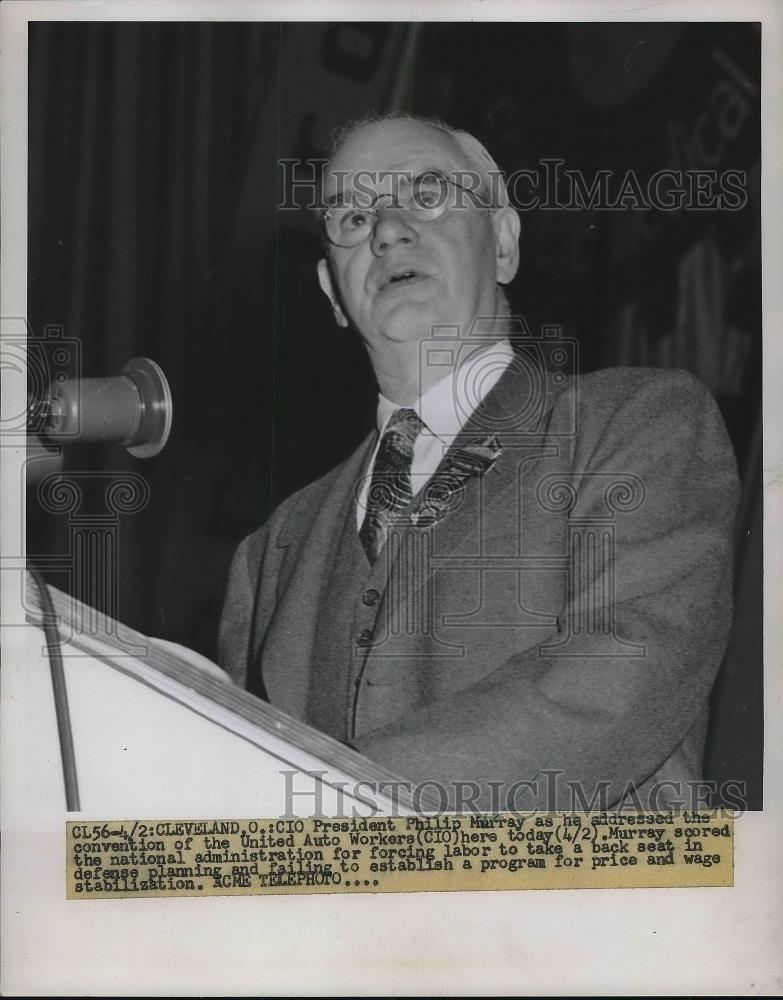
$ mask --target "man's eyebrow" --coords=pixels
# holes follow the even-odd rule
[[[341,199],[344,197],[345,191],[341,191],[343,192],[333,194],[323,199],[323,206],[329,207],[340,203]]]
[[[325,197],[323,192],[324,184],[321,185],[320,209],[325,210],[332,206],[340,204],[345,199],[346,189],[346,181],[349,175],[349,171],[340,170],[329,172],[329,176],[336,180],[337,191]],[[349,185],[348,190],[351,190]]]
[[[346,184],[343,179],[336,192],[322,199],[322,204],[326,207],[340,204],[346,201],[346,196],[361,194],[365,194],[368,192],[358,190],[350,184]]]

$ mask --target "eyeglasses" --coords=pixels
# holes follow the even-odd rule
[[[368,238],[376,225],[380,209],[389,207],[408,213],[408,219],[424,223],[431,222],[442,216],[448,208],[454,207],[454,189],[469,195],[472,203],[477,203],[476,191],[468,189],[436,171],[429,170],[411,179],[401,178],[397,195],[381,194],[371,198],[362,198],[357,194],[350,195],[347,201],[330,206],[322,216],[327,238],[332,244],[343,247],[357,246]],[[458,198],[459,207],[465,207],[467,202]]]

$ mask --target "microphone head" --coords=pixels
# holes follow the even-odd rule
[[[49,442],[63,444],[90,442],[122,443],[135,458],[150,458],[158,454],[166,444],[172,427],[173,405],[170,387],[160,367],[149,358],[136,358],[126,363],[119,376],[103,378],[77,379],[54,382],[49,387],[48,412],[44,433]]]
[[[143,409],[142,417],[137,431],[132,440],[126,443],[128,452],[136,458],[150,458],[158,454],[166,444],[170,434],[173,417],[173,400],[168,382],[160,366],[150,359],[142,357],[130,360],[123,368],[122,374],[131,379],[138,390]]]

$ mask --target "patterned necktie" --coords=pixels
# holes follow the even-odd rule
[[[422,421],[413,409],[401,408],[394,412],[387,423],[378,449],[366,502],[366,514],[359,533],[360,539],[370,562],[374,563],[385,545],[388,535],[389,526],[412,501],[411,468],[415,441],[423,427]]]

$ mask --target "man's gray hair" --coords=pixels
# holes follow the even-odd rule
[[[462,151],[469,166],[479,174],[483,182],[482,186],[492,195],[495,207],[502,208],[511,207],[506,184],[502,172],[492,156],[480,141],[470,133],[455,128],[437,117],[419,116],[403,112],[391,112],[389,113],[372,113],[349,122],[335,130],[332,134],[330,148],[330,160],[334,157],[350,139],[365,127],[384,122],[404,121],[423,124],[449,135]]]

